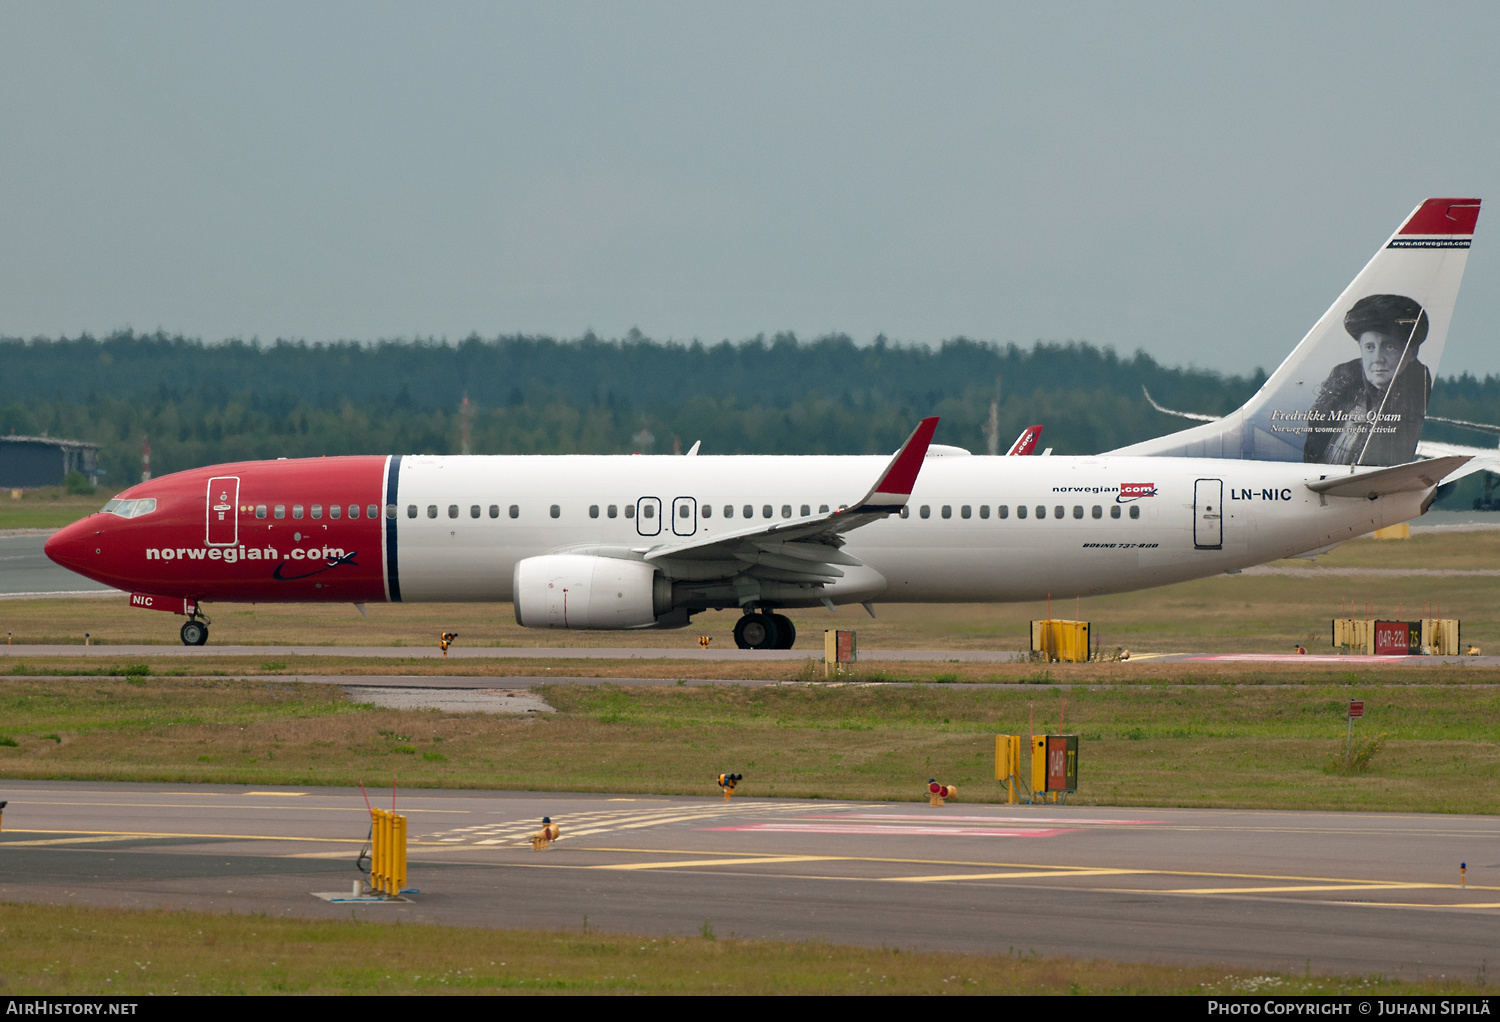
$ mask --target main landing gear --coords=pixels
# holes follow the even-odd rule
[[[734,635],[737,646],[742,649],[791,649],[795,643],[796,629],[791,620],[783,615],[761,611],[746,614],[736,623]]]
[[[181,640],[185,646],[203,646],[208,641],[208,622],[193,618],[185,622],[180,631]]]

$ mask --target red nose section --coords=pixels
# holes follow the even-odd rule
[[[102,539],[95,514],[58,531],[45,544],[44,551],[51,560],[63,567],[89,577],[94,577],[89,569],[98,567],[97,563],[102,555]]]

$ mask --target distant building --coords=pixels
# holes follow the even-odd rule
[[[0,437],[0,488],[32,488],[44,486],[62,485],[69,472],[78,471],[84,474],[94,486],[98,484],[98,445],[79,441],[39,437],[10,435]]]

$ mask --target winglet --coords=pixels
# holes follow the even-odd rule
[[[939,420],[936,416],[923,419],[889,463],[879,480],[864,498],[847,510],[862,513],[878,512],[893,513],[905,506],[914,486]]]
[[[1039,424],[1026,427],[1006,453],[1007,456],[1025,456],[1034,454],[1044,427]]]

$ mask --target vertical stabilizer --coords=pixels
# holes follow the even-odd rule
[[[1417,207],[1253,397],[1243,407],[1219,420],[1111,452],[1124,455],[1197,457],[1383,466],[1413,461],[1432,384],[1445,341],[1480,206],[1479,199],[1432,198]]]

